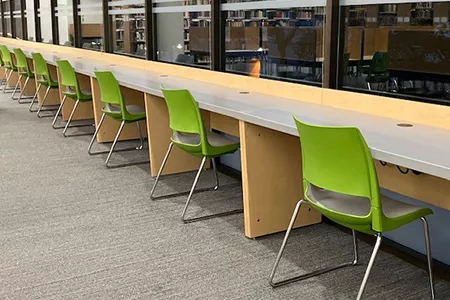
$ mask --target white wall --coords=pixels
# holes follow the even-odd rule
[[[28,39],[31,40],[36,41],[35,32],[35,23],[36,21],[34,17],[34,9],[35,11],[34,5],[34,1],[32,0],[26,0],[26,9],[27,27]]]
[[[40,0],[40,4],[41,18],[40,16],[41,24],[41,31],[42,41],[45,42],[52,40],[52,28],[51,23],[50,4],[50,0]]]
[[[102,6],[102,0],[81,0],[79,5],[99,5],[99,7],[93,7],[85,8],[81,7],[80,13],[81,17],[81,23],[84,24],[102,24],[103,22],[102,9],[101,4]],[[84,14],[87,13],[86,15]]]

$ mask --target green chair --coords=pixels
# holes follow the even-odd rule
[[[216,166],[215,158],[225,154],[229,154],[233,153],[239,149],[239,144],[219,134],[206,130],[198,104],[188,90],[171,90],[162,88],[162,91],[165,98],[168,109],[170,122],[169,126],[173,132],[168,149],[158,173],[153,187],[150,194],[151,199],[157,199],[153,195],[160,177],[174,145],[186,152],[194,156],[202,158],[201,164],[189,193],[181,218],[184,223],[192,222],[230,214],[241,213],[242,209],[236,210],[189,219],[185,218],[186,213],[199,178],[207,160],[210,159],[213,167],[216,182],[216,186],[212,189],[217,190],[219,186],[218,176]],[[163,197],[171,197],[177,195],[186,194],[186,192],[162,196]]]
[[[432,270],[432,260],[428,224],[425,217],[433,213],[431,209],[418,207],[395,200],[381,195],[375,167],[370,151],[362,135],[358,129],[349,127],[324,127],[305,124],[294,117],[296,122],[302,147],[302,159],[304,198],[298,202],[294,212],[281,247],[270,275],[270,284],[274,287],[316,276],[343,267],[355,265],[358,263],[358,251],[355,231],[377,236],[376,243],[356,300],[361,298],[382,240],[383,233],[396,229],[419,219],[423,221],[425,233],[425,241],[428,263],[429,278],[432,299],[434,299],[434,290]],[[307,203],[329,219],[352,230],[355,256],[352,262],[342,264],[334,267],[330,267],[307,274],[274,283],[274,276],[288,239],[289,235],[302,205]]]
[[[14,48],[13,51],[16,58],[16,65],[19,75],[19,77],[13,93],[12,97],[14,100],[18,100],[18,103],[24,103],[20,101],[22,100],[23,93],[27,86],[31,77],[33,80],[35,76],[33,72],[32,72],[27,59],[23,51],[19,48]],[[21,90],[19,97],[17,98],[14,97],[20,82],[21,81],[23,77],[26,77],[25,82]],[[25,97],[28,98],[33,98],[31,97]]]
[[[53,121],[51,126],[55,129],[63,128],[55,126],[56,122],[64,104],[67,98],[69,98],[76,102],[64,127],[63,132],[64,137],[70,137],[66,134],[69,127],[79,127],[90,126],[93,124],[84,124],[80,125],[70,126],[72,119],[80,102],[88,102],[92,101],[92,94],[90,90],[82,90],[79,85],[77,77],[75,72],[69,61],[65,60],[60,60],[56,62],[58,67],[61,78],[61,84],[65,86],[66,90],[63,91],[64,96],[56,113]],[[79,135],[85,135],[84,133]]]
[[[96,71],[95,74],[100,88],[101,96],[101,100],[104,105],[102,110],[103,112],[99,123],[88,147],[88,153],[91,155],[95,154],[108,153],[105,163],[106,167],[112,167],[108,164],[125,124],[136,123],[140,137],[140,146],[138,147],[121,149],[120,151],[133,150],[140,150],[144,149],[144,141],[140,125],[140,121],[146,120],[146,113],[144,108],[136,105],[126,105],[118,82],[117,81],[112,72],[106,71]],[[103,123],[106,116],[110,117],[114,120],[121,122],[121,124],[109,151],[92,153],[91,150],[92,146]],[[135,164],[148,163],[148,161],[143,162],[133,163]]]
[[[7,88],[8,83],[13,73],[17,71],[17,67],[14,64],[11,53],[7,47],[3,45],[0,45],[0,50],[4,64],[5,72],[3,76],[2,81],[6,76],[6,81],[3,87],[3,92],[6,93],[7,91],[11,91],[14,89],[12,88]]]
[[[369,90],[372,90],[371,84],[375,83],[378,84],[377,90],[382,90],[387,88],[387,83],[390,79],[388,69],[388,60],[387,53],[383,52],[375,52],[371,61],[370,66],[368,70],[368,74],[366,78],[367,85]]]
[[[5,75],[7,74],[7,70],[5,66],[5,64],[2,58],[1,52],[1,48],[0,50],[0,66],[4,68],[4,71],[0,80],[0,86],[6,83],[6,80]]]
[[[32,57],[34,62],[35,77],[38,84],[38,87],[29,107],[29,112],[37,112],[38,117],[45,117],[40,115],[40,111],[53,111],[53,109],[42,109],[44,105],[49,93],[51,89],[58,89],[58,82],[52,79],[47,63],[43,57],[40,53],[32,53]],[[38,110],[33,110],[32,108],[42,86],[47,87],[46,91],[42,100],[39,106]],[[44,116],[49,117],[53,115],[48,115],[49,116]]]

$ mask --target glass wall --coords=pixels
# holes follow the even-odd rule
[[[8,37],[12,37],[11,17],[10,2],[9,0],[4,1],[2,0],[2,6],[4,17],[5,29],[7,38]]]
[[[50,0],[39,0],[40,8],[39,6],[38,12],[38,16],[40,24],[41,30],[41,41],[45,43],[51,43],[53,42],[52,37],[52,26],[51,15]]]
[[[104,30],[103,23],[102,0],[81,0],[78,8],[81,21],[81,44],[82,48],[89,49],[98,50],[102,51],[104,46],[103,43],[103,32]]]
[[[59,44],[61,45],[74,47],[75,45],[74,23],[72,1],[70,0],[57,0],[57,6],[55,7],[55,11],[57,19],[58,29]]]
[[[450,2],[426,2],[388,3],[364,5],[358,0],[340,0],[345,8],[345,29],[344,36],[345,44],[343,54],[343,88],[363,90],[386,94],[400,95],[404,97],[429,101],[450,102],[450,29],[449,25],[450,9]]]
[[[34,13],[35,9],[33,0],[26,0],[25,4],[26,6],[24,9],[26,26],[27,32],[27,36],[28,40],[32,41],[36,41],[37,40],[35,36],[35,22],[36,22]]]
[[[119,0],[109,2],[110,7],[109,14],[112,18],[113,52],[126,54],[144,58],[146,55],[145,24],[145,7],[144,0]]]
[[[156,19],[156,28],[155,32],[157,39],[157,60],[161,61],[179,63],[177,64],[195,65],[210,68],[211,64],[211,20],[210,16],[211,8],[211,0],[205,0],[176,1],[172,0],[154,0],[153,12]]]
[[[13,6],[13,25],[15,29],[15,37],[20,39],[24,39],[25,38],[24,33],[22,27],[21,5],[21,2],[18,0],[13,0],[15,1],[11,1],[11,3]]]
[[[228,0],[222,5],[222,9],[226,14],[225,47],[226,71],[248,74],[258,77],[307,82],[317,84],[322,84],[323,43],[323,30],[325,19],[325,1],[321,0],[297,1],[268,1]]]

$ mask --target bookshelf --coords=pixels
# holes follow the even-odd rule
[[[184,49],[184,54],[189,55],[195,53],[195,58],[196,64],[207,65],[205,64],[210,64],[210,34],[211,20],[210,11],[192,12],[183,12]],[[189,1],[184,1],[183,5],[187,6],[192,5],[210,5],[211,1],[209,0],[193,0]]]
[[[116,15],[113,22],[113,32],[114,52],[119,53],[126,53],[134,55],[143,56],[145,55],[145,13],[136,13],[132,14]],[[125,6],[122,6],[121,9],[138,8],[142,8],[142,5],[129,5]]]

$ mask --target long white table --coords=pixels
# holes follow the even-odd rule
[[[193,80],[132,67],[68,54],[63,54],[47,51],[40,51],[49,64],[55,65],[58,59],[68,59],[74,67],[76,72],[91,77],[95,77],[95,70],[108,70],[114,73],[121,86],[157,97],[162,97],[161,85],[171,88],[185,88],[190,90],[198,102],[201,109],[232,118],[247,124],[251,124],[292,136],[299,136],[293,118],[293,114],[303,121],[317,125],[352,126],[360,129],[369,146],[374,159],[404,167],[437,177],[450,180],[450,158],[447,154],[450,147],[450,130],[446,130],[414,123],[412,127],[401,127],[397,125],[402,121],[346,110],[339,109],[301,101],[301,97],[297,100],[257,93],[204,82],[197,80]],[[242,170],[247,173],[244,177],[244,208],[251,209],[245,203],[249,201],[254,204],[252,209],[264,201],[258,198],[263,194],[259,193],[251,200],[245,200],[246,180],[251,180],[246,177],[259,171]],[[247,218],[256,218],[252,224],[269,219],[271,214],[278,215],[270,210],[265,214],[260,211],[245,216],[247,225]],[[246,232],[247,236],[252,237],[278,231],[284,229],[281,225],[277,227]],[[267,191],[266,205],[270,198],[277,198],[284,187],[275,186],[272,195]],[[253,190],[263,189],[265,182],[259,181],[252,186]],[[30,48],[23,49],[28,56],[34,49]],[[293,193],[292,197],[301,197],[301,193]],[[292,209],[287,213],[283,214],[283,218],[290,215]],[[301,178],[296,178],[299,186],[301,186]],[[300,151],[289,154],[300,156]],[[295,204],[298,199],[293,199],[291,205]],[[288,143],[279,145],[285,148]],[[287,225],[288,218],[282,223]],[[274,173],[275,179],[280,173]],[[261,164],[270,163],[264,160]],[[280,153],[285,149],[279,149]]]

